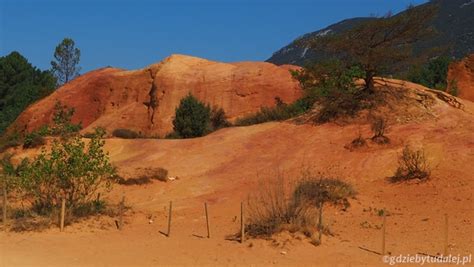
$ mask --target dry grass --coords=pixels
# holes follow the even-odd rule
[[[339,204],[343,204],[345,208],[349,207],[347,198],[352,197],[356,194],[355,190],[348,184],[336,179],[317,177],[313,177],[305,178],[295,183],[285,181],[282,175],[277,175],[275,179],[271,180],[264,180],[259,186],[258,193],[249,197],[247,212],[247,222],[245,226],[245,231],[248,236],[255,238],[270,238],[275,234],[285,231],[292,233],[302,233],[311,240],[311,243],[319,244],[319,236],[317,239],[315,233],[326,234],[330,233],[329,229],[322,224],[322,216],[323,208],[324,203]]]
[[[403,150],[401,155],[399,157],[399,166],[396,171],[394,175],[389,179],[393,182],[407,181],[408,180],[417,179],[424,180],[429,178],[431,173],[425,154],[424,149],[418,150],[412,149],[407,145]]]

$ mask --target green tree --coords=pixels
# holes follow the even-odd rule
[[[418,83],[430,88],[441,90],[446,90],[448,86],[447,76],[450,63],[452,62],[452,59],[446,56],[441,56],[431,60],[426,64],[421,67],[413,67],[408,75],[408,79],[413,82]]]
[[[210,107],[201,102],[189,93],[188,95],[181,100],[179,105],[176,109],[175,113],[175,117],[173,121],[174,131],[181,137],[186,138],[190,138],[202,136],[208,132],[209,130],[211,112]]]
[[[0,136],[4,131],[10,125],[27,106],[36,101],[50,94],[54,89],[56,84],[56,80],[52,74],[48,71],[42,71],[32,66],[19,52],[13,52],[8,55],[0,58]]]
[[[53,143],[50,151],[43,149],[40,154],[31,162],[25,164],[19,174],[22,189],[25,194],[33,200],[33,206],[40,212],[46,213],[55,207],[59,206],[63,197],[65,198],[69,206],[73,209],[89,203],[93,200],[98,191],[111,189],[112,178],[115,173],[115,168],[111,165],[108,154],[102,149],[105,143],[103,139],[105,132],[97,128],[94,135],[86,145],[78,135],[68,139],[56,139]]]
[[[57,78],[58,84],[60,86],[70,81],[79,75],[80,67],[78,66],[80,59],[80,50],[75,47],[75,43],[72,39],[68,38],[64,38],[62,42],[55,48],[54,59],[51,63],[52,67],[52,71]]]
[[[401,61],[409,58],[412,54],[412,48],[413,44],[430,36],[434,33],[433,29],[427,26],[429,21],[433,19],[437,12],[436,6],[410,7],[403,13],[393,16],[390,13],[386,16],[363,22],[354,28],[337,35],[329,36],[324,38],[316,37],[305,42],[310,48],[318,50],[322,47],[326,48],[344,58],[346,62],[351,62],[357,64],[362,67],[365,73],[363,78],[365,81],[365,90],[369,92],[373,92],[374,86],[374,77],[384,71],[388,70]]]

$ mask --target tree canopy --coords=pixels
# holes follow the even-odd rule
[[[8,55],[0,58],[0,136],[5,130],[28,105],[50,94],[54,89],[56,84],[56,80],[52,74],[48,71],[42,71],[30,64],[27,59],[17,52],[13,52]]]
[[[318,49],[322,46],[331,50],[342,57],[345,62],[349,62],[360,65],[365,73],[364,78],[367,90],[372,92],[374,85],[373,77],[381,72],[394,66],[398,62],[411,56],[412,54],[412,45],[416,42],[424,39],[434,33],[434,29],[427,26],[429,21],[433,19],[436,14],[436,6],[422,8],[410,7],[403,13],[396,15],[387,14],[386,16],[363,22],[354,28],[340,34],[335,35],[322,38],[314,38],[309,40],[305,45],[309,45],[310,49]]]
[[[62,85],[70,81],[79,75],[80,67],[78,66],[80,59],[80,50],[75,47],[75,41],[69,38],[64,38],[62,42],[55,48],[54,59],[51,63],[53,72],[56,77],[58,82],[58,86]]]

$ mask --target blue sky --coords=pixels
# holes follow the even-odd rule
[[[320,29],[346,18],[364,16],[372,14],[384,15],[389,9],[395,13],[404,9],[407,5],[427,2],[420,0],[363,0],[359,1],[341,0],[286,0],[173,0],[164,1],[138,0],[133,1],[117,0],[0,0],[0,57],[14,51],[19,51],[33,64],[43,69],[49,68],[55,46],[66,36],[74,39],[82,54],[80,64],[84,72],[108,65],[129,69],[140,68],[160,60],[173,53],[186,54],[224,62],[239,61],[259,61],[268,59],[272,53],[284,46],[302,34]]]

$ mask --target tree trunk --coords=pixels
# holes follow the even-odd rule
[[[366,72],[366,75],[364,80],[365,82],[365,90],[370,93],[373,93],[375,88],[374,81],[375,71],[371,70],[370,70]]]

